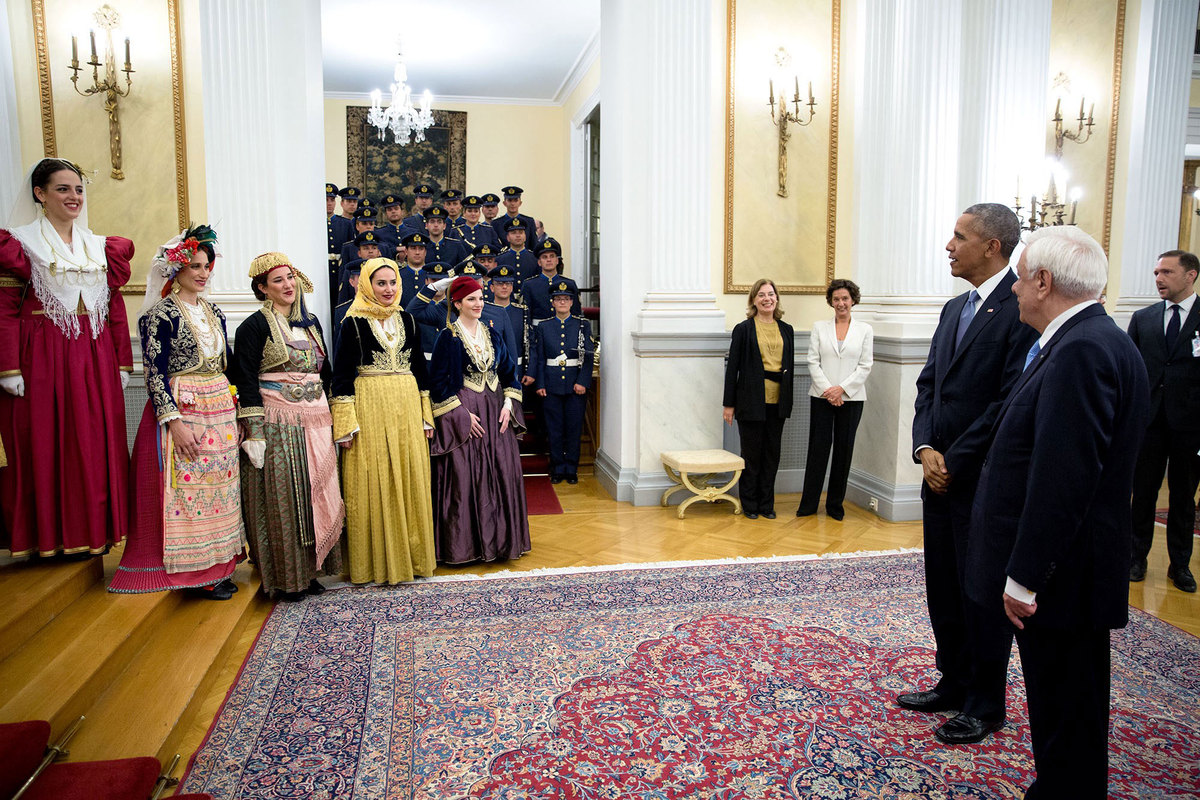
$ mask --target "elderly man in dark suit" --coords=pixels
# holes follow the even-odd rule
[[[1019,321],[1016,301],[1010,289],[1015,279],[1008,265],[1022,231],[1014,211],[1000,204],[986,203],[968,207],[955,224],[953,237],[947,245],[952,273],[976,287],[946,303],[931,342],[928,360],[918,379],[913,435],[914,460],[922,465],[924,476],[922,491],[927,600],[937,651],[935,660],[942,677],[932,689],[898,695],[896,701],[902,707],[925,712],[960,711],[934,731],[946,743],[963,744],[979,742],[1004,725],[1007,667],[1012,641],[1011,630],[999,613],[988,614],[966,599],[963,579],[971,509],[980,468],[1001,403],[1020,374],[1025,353],[1037,333]]]
[[[1147,558],[1152,544],[1158,495],[1166,472],[1169,499],[1166,540],[1169,557],[1168,577],[1180,591],[1195,593],[1198,587],[1189,566],[1193,550],[1193,532],[1196,516],[1196,493],[1200,480],[1200,370],[1200,309],[1194,289],[1200,265],[1195,254],[1173,249],[1160,256],[1154,271],[1156,286],[1163,301],[1134,313],[1127,331],[1144,359],[1151,385],[1151,409],[1146,436],[1137,460],[1132,507],[1134,545],[1129,580],[1138,582],[1146,578]]]
[[[1005,613],[1016,631],[1026,685],[1036,776],[1025,798],[1102,799],[1106,797],[1110,676],[1109,630],[1127,624],[1128,575],[1125,566],[1132,550],[1130,503],[1136,453],[1142,441],[1150,405],[1146,369],[1136,347],[1096,302],[1107,280],[1107,259],[1097,242],[1076,227],[1047,227],[1032,234],[1018,264],[1015,288],[1022,319],[1041,333],[1026,357],[1026,368],[1000,411],[977,490],[968,551],[968,591],[975,601]]]

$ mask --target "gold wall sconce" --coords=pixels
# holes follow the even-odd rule
[[[778,183],[777,196],[787,198],[787,156],[786,145],[790,138],[788,127],[789,123],[801,126],[806,126],[811,123],[815,115],[816,102],[813,95],[811,80],[808,85],[808,100],[805,104],[809,110],[807,118],[802,117],[798,75],[794,75],[794,94],[792,99],[793,111],[788,111],[785,90],[780,91],[778,116],[775,107],[776,101],[773,84],[773,79],[769,79],[769,103],[772,121],[778,129]],[[775,56],[777,67],[786,68],[791,62],[791,57],[784,48],[780,46]]]
[[[1059,93],[1052,121],[1054,125],[1055,145],[1055,158],[1061,158],[1066,139],[1081,144],[1089,140],[1094,124],[1094,101],[1088,108],[1086,116],[1084,112],[1087,102],[1085,97],[1080,96],[1080,102],[1079,113],[1074,130],[1065,129],[1061,108],[1064,94],[1070,94],[1070,78],[1065,73],[1061,73],[1054,79],[1054,88]]]
[[[78,94],[85,97],[103,93],[105,110],[109,119],[111,177],[116,180],[125,180],[122,165],[121,133],[118,104],[119,98],[128,96],[131,88],[131,75],[130,38],[124,38],[124,69],[126,85],[123,90],[119,85],[117,65],[113,44],[113,32],[120,24],[120,16],[112,6],[105,4],[96,11],[93,17],[97,26],[103,30],[105,36],[104,61],[98,59],[95,28],[89,32],[91,58],[85,63],[93,68],[93,86],[80,90],[78,83],[80,69],[77,36],[71,36],[72,48],[70,69],[73,73],[71,80]],[[100,67],[104,67],[104,79],[99,78]]]
[[[1082,190],[1076,186],[1068,192],[1067,175],[1061,164],[1054,160],[1048,160],[1047,188],[1041,196],[1031,195],[1029,199],[1029,215],[1028,222],[1022,213],[1025,207],[1021,205],[1022,198],[1019,178],[1013,208],[1024,230],[1032,231],[1049,226],[1075,225],[1078,202],[1082,195]]]

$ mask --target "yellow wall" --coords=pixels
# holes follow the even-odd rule
[[[568,153],[562,131],[564,127],[564,113],[562,107],[495,104],[438,103],[435,99],[434,110],[467,111],[467,186],[459,188],[470,194],[499,193],[502,186],[514,184],[524,188],[522,212],[543,222],[548,233],[560,241],[565,251],[570,248],[569,213],[567,187],[562,177],[568,173]],[[346,181],[346,107],[365,103],[337,99],[325,99],[326,179],[342,187]]]

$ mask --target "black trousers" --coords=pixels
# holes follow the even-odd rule
[[[1133,559],[1140,560],[1147,558],[1153,541],[1157,500],[1165,473],[1168,485],[1169,503],[1166,538],[1170,564],[1187,568],[1193,552],[1193,533],[1196,515],[1195,495],[1200,481],[1200,459],[1197,455],[1200,437],[1192,433],[1172,432],[1168,427],[1162,410],[1148,428],[1136,464],[1131,508],[1133,535]]]
[[[955,483],[947,495],[939,495],[923,487],[923,534],[928,608],[936,645],[936,666],[942,674],[936,687],[938,691],[961,700],[960,710],[984,721],[997,721],[1005,717],[1007,673],[1014,631],[1000,608],[986,609],[968,598],[962,579],[965,570],[971,508],[975,492],[975,479],[968,478],[962,483]]]
[[[778,416],[778,404],[766,404],[766,419],[762,421],[738,420],[741,452],[745,465],[739,484],[739,493],[744,513],[762,514],[774,511],[774,487],[780,459],[781,441],[785,419]]]
[[[798,511],[802,514],[815,513],[819,504],[831,447],[833,452],[829,475],[829,485],[826,501],[826,511],[842,514],[857,427],[862,417],[864,403],[860,401],[847,401],[837,408],[823,398],[810,397],[810,414],[809,437],[802,497]]]
[[[568,394],[548,394],[541,399],[549,445],[549,469],[552,477],[570,478],[576,476],[580,454],[580,444],[586,404],[586,395]]]
[[[1026,686],[1036,777],[1026,793],[1027,800],[1070,798],[1074,800],[1104,800],[1107,796],[1108,741],[1110,702],[1110,651],[1108,630],[1047,629],[1036,625],[1036,616],[1027,619],[1025,630],[1016,632]]]

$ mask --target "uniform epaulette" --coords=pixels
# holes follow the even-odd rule
[[[527,310],[527,306],[522,303],[510,302],[510,306],[518,308],[523,310]]]

